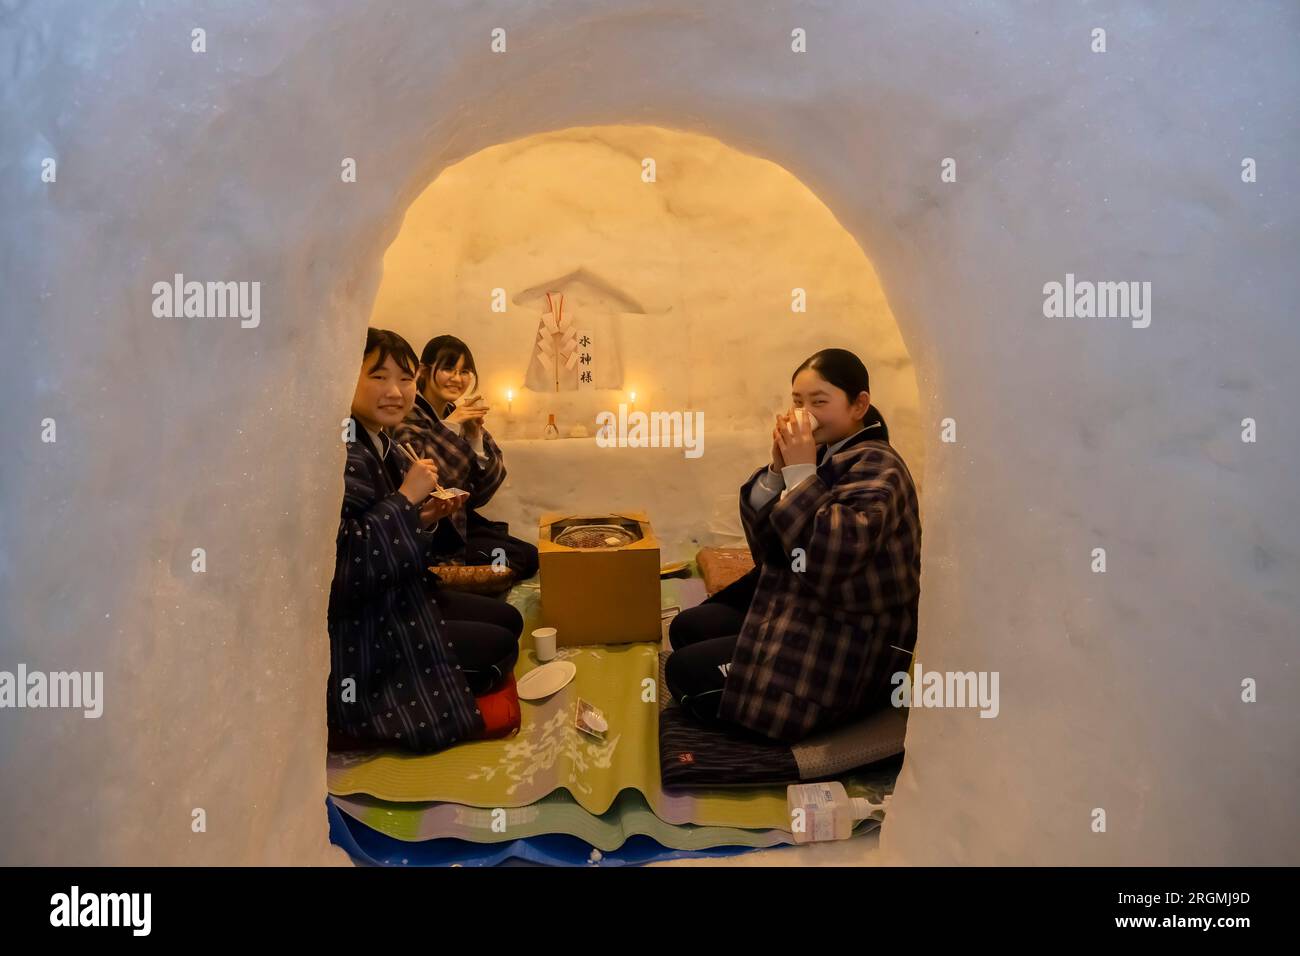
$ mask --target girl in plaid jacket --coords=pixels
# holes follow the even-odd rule
[[[885,421],[870,403],[868,372],[855,354],[838,348],[816,352],[797,369],[792,379],[793,410],[775,420],[771,464],[756,471],[740,490],[741,518],[756,567],[749,575],[673,620],[666,676],[669,689],[687,711],[705,721],[717,721],[788,743],[888,704],[891,674],[907,669],[917,633],[921,533],[917,495],[905,462],[889,444]]]
[[[508,535],[505,522],[490,521],[475,510],[486,505],[507,477],[501,450],[482,423],[490,407],[466,400],[478,380],[473,356],[463,341],[451,335],[441,335],[429,340],[421,354],[415,403],[407,417],[395,431],[396,440],[412,444],[419,454],[435,460],[444,485],[463,489],[470,494],[464,508],[453,513],[438,533],[435,549],[439,562],[486,566],[502,555],[518,581],[532,577],[539,568],[536,546]]]

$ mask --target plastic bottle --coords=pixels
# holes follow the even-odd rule
[[[796,844],[846,839],[852,836],[854,823],[870,816],[879,806],[864,798],[849,797],[842,783],[832,781],[815,783],[790,785],[786,791],[794,840]]]

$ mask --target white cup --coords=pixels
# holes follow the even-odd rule
[[[805,418],[808,422],[810,430],[815,430],[820,424],[811,411],[803,408],[792,409],[792,414],[796,422]]]
[[[557,629],[553,627],[536,628],[532,633],[535,653],[539,661],[544,662],[552,660],[556,655],[556,643]]]

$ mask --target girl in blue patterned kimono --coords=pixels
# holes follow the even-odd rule
[[[459,505],[431,496],[438,480],[437,466],[427,458],[411,464],[395,450],[389,431],[408,414],[415,397],[416,356],[407,341],[390,331],[370,329],[348,424],[344,493],[327,622],[332,650],[327,709],[331,749],[392,746],[419,752],[434,751],[481,734],[485,724],[474,697],[491,691],[514,667],[523,620],[515,609],[499,601],[440,591],[427,569],[432,557],[432,532]]]

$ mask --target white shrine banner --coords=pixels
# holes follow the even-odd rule
[[[584,305],[585,300],[567,292],[551,291],[545,293],[530,349],[524,384],[530,391],[545,392],[622,388],[623,371],[619,325],[623,322],[641,323],[647,319],[646,315],[602,311],[600,304]]]

